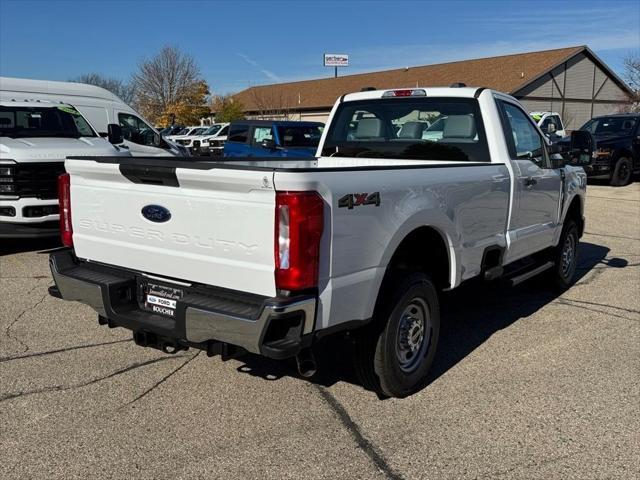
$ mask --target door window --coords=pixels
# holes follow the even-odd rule
[[[501,108],[503,119],[503,126],[510,152],[511,158],[515,160],[522,159],[526,159],[530,160],[542,168],[549,168],[549,162],[544,142],[538,131],[528,115],[518,107],[510,103],[500,101]]]
[[[259,145],[265,140],[273,140],[273,132],[271,127],[255,127],[253,134],[253,142],[255,145]]]
[[[122,129],[123,136],[127,140],[137,144],[150,146],[154,145],[154,132],[152,128],[139,118],[137,116],[129,114],[119,113],[118,115],[119,123]]]

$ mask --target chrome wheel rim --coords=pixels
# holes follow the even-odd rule
[[[424,300],[420,298],[413,298],[404,309],[399,321],[396,336],[396,357],[401,370],[405,372],[411,372],[417,369],[425,355],[426,350],[428,346],[431,333],[431,324],[428,306]]]
[[[568,278],[570,276],[575,258],[575,240],[573,235],[568,235],[564,243],[561,255],[561,268],[562,274],[564,278]]]

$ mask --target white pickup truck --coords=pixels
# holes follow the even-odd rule
[[[225,161],[101,158],[69,158],[60,184],[65,248],[51,254],[50,263],[55,285],[49,292],[56,297],[83,302],[97,311],[100,324],[131,329],[136,343],[172,353],[191,346],[227,356],[242,349],[274,358],[296,357],[301,375],[311,375],[315,368],[312,351],[315,341],[328,334],[351,332],[356,370],[364,386],[387,396],[404,397],[422,387],[435,355],[440,325],[438,291],[452,289],[477,276],[489,280],[503,277],[514,285],[544,271],[552,285],[568,289],[575,273],[578,242],[584,230],[585,173],[557,157],[542,132],[514,98],[487,88],[431,88],[359,92],[341,97],[334,106],[315,159],[260,159]],[[576,133],[572,143],[573,164],[589,158],[592,148],[590,135]],[[447,117],[440,139],[422,139],[426,121]]]
[[[124,141],[120,125],[109,125],[107,138],[102,138],[77,109],[68,104],[43,100],[20,101],[12,100],[0,100],[0,245],[9,238],[58,237],[59,225],[57,183],[58,177],[64,170],[65,156],[75,155],[110,156],[131,156],[128,150],[114,144]]]

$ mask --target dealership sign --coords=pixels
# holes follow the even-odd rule
[[[324,67],[349,67],[349,56],[346,54],[330,54],[324,53]]]

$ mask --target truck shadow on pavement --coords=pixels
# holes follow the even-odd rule
[[[0,239],[0,257],[6,255],[36,251],[45,251],[62,246],[61,245],[60,240],[56,235],[56,237],[44,238],[22,239]]]
[[[528,317],[558,298],[559,294],[550,289],[543,278],[535,278],[514,288],[506,287],[497,283],[470,282],[451,292],[445,292],[441,297],[441,330],[437,354],[429,375],[427,386],[452,368],[498,331],[507,328],[522,318]],[[237,358],[244,364],[237,368],[239,372],[273,381],[286,377],[294,377],[322,386],[330,386],[338,382],[346,382],[359,385],[352,367],[349,340],[342,337],[326,338],[316,346],[315,352],[318,368],[317,372],[312,378],[303,378],[298,374],[295,361],[276,361],[250,354]],[[607,258],[609,248],[596,244],[581,242],[575,283],[581,285],[590,283],[605,270],[611,268],[625,268],[629,263],[624,258]]]

